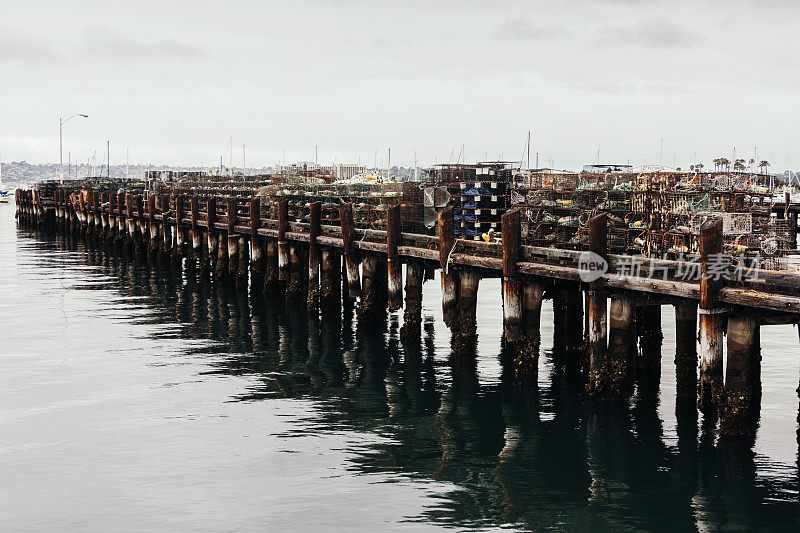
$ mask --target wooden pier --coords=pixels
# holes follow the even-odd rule
[[[760,327],[800,322],[800,275],[752,268],[740,280],[731,257],[722,254],[722,220],[711,218],[702,225],[699,262],[654,259],[608,253],[606,214],[598,214],[589,221],[589,247],[585,251],[523,245],[519,211],[513,208],[502,215],[502,243],[456,239],[451,207],[438,213],[437,236],[403,232],[399,206],[388,209],[386,231],[353,227],[352,204],[339,207],[340,226],[321,224],[320,202],[311,203],[309,222],[290,221],[286,200],[264,207],[259,197],[161,195],[145,197],[139,194],[88,191],[73,197],[67,189],[56,189],[53,200],[45,206],[36,190],[16,190],[17,216],[21,224],[80,234],[86,238],[122,246],[124,252],[137,257],[174,263],[198,274],[254,291],[284,296],[289,304],[306,306],[311,313],[337,311],[343,303],[357,303],[359,320],[369,321],[379,313],[404,309],[403,339],[419,339],[423,282],[440,269],[443,316],[452,333],[453,358],[475,358],[476,306],[480,279],[490,277],[502,278],[504,351],[520,379],[535,374],[540,340],[539,328],[542,299],[553,299],[557,325],[555,332],[569,367],[582,377],[590,394],[604,405],[623,404],[632,390],[632,376],[660,370],[661,305],[674,305],[676,316],[677,407],[720,417],[722,437],[733,440],[753,439],[760,401]],[[587,257],[608,270],[593,273],[585,267]],[[723,357],[727,357],[727,372],[723,376]]]

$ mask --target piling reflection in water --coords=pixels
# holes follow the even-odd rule
[[[233,400],[265,403],[274,397],[317,401],[322,414],[312,431],[318,436],[341,431],[366,431],[381,438],[358,446],[348,468],[354,475],[378,473],[453,484],[451,490],[434,494],[424,514],[410,519],[466,527],[516,524],[536,529],[646,529],[789,528],[798,526],[797,465],[770,465],[755,455],[751,443],[721,444],[711,418],[699,420],[696,409],[679,401],[676,406],[677,438],[667,436],[659,413],[661,360],[674,358],[662,350],[662,333],[651,326],[659,320],[654,309],[643,308],[636,321],[641,350],[632,380],[634,393],[630,403],[615,409],[601,408],[588,399],[578,377],[582,363],[563,328],[555,330],[556,345],[541,355],[553,367],[548,376],[522,383],[506,370],[497,382],[482,382],[474,359],[454,356],[437,348],[435,322],[441,317],[426,307],[422,317],[419,337],[401,334],[401,313],[377,313],[368,320],[359,320],[353,304],[309,314],[305,305],[290,305],[283,299],[237,291],[232,282],[215,283],[199,272],[141,254],[132,259],[98,243],[42,233],[36,237],[85,258],[86,266],[99,267],[112,278],[101,287],[119,289],[126,297],[139,298],[156,313],[144,319],[162,325],[161,335],[195,340],[197,353],[207,353],[216,375],[252,374],[260,378]]]

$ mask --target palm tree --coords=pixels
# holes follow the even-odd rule
[[[754,170],[755,165],[755,161],[752,157],[749,161],[749,165],[752,171],[753,168]]]
[[[744,171],[746,167],[745,166],[745,160],[743,159],[736,159],[734,163],[734,170],[737,171]]]
[[[725,170],[729,170],[730,162],[727,158],[721,158],[720,162],[720,166],[724,168]]]
[[[762,169],[764,174],[768,173],[767,172],[767,167],[771,165],[770,164],[768,161],[764,160],[759,163],[759,168],[761,168]]]
[[[713,162],[715,166],[715,171],[718,170],[721,165],[722,159],[723,158],[717,158],[713,160]]]

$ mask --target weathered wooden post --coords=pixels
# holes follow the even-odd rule
[[[720,407],[721,420],[720,429],[721,438],[732,441],[741,441],[750,442],[754,441],[757,427],[757,416],[761,393],[760,378],[760,332],[757,318],[741,313],[729,315],[727,323],[727,354],[726,377],[724,387],[724,402]]]
[[[224,229],[218,232],[217,247],[217,258],[215,268],[215,279],[223,280],[227,277],[228,271],[228,238],[227,223]]]
[[[213,270],[216,277],[216,265],[219,252],[219,234],[216,228],[217,217],[216,208],[216,198],[212,196],[207,199],[206,206],[206,218],[207,226],[206,228],[208,253],[207,258],[208,263],[207,268],[209,272]]]
[[[125,194],[126,218],[126,230],[124,236],[125,240],[124,247],[127,253],[131,253],[134,244],[135,234],[134,204],[134,200],[131,194]]]
[[[289,228],[288,211],[288,200],[280,200],[277,205],[278,231],[277,247],[278,261],[278,283],[280,288],[285,288],[289,281],[290,276],[289,249],[286,239],[286,234]]]
[[[321,307],[323,311],[339,311],[340,307],[341,278],[342,270],[340,262],[341,254],[336,250],[328,248],[324,248],[321,252],[320,302]]]
[[[523,297],[522,282],[518,279],[517,264],[521,255],[520,209],[512,209],[501,216],[502,237],[502,260],[503,276],[502,280],[503,316],[503,325],[504,341],[512,351],[518,350],[521,337],[521,330],[523,310]]]
[[[259,292],[263,290],[265,278],[264,271],[264,238],[257,233],[261,226],[261,218],[260,197],[254,196],[250,199],[249,206],[249,213],[251,237],[250,236],[251,250],[250,264],[251,272],[251,288],[255,291]]]
[[[589,337],[589,349],[590,353],[589,368],[589,389],[595,393],[601,393],[603,385],[603,373],[605,365],[607,352],[607,300],[606,293],[603,289],[601,279],[590,281],[588,295]],[[607,216],[604,212],[589,219],[589,249],[594,255],[591,259],[607,261]]]
[[[124,237],[126,232],[125,217],[126,212],[125,207],[125,194],[122,192],[118,192],[117,197],[117,209],[118,213],[117,220],[117,229],[116,242],[119,243],[124,241]]]
[[[199,198],[194,194],[190,199],[191,233],[191,253],[186,263],[194,268],[201,259],[202,251],[202,232],[199,226]]]
[[[157,255],[158,249],[158,226],[155,218],[156,208],[156,199],[154,195],[150,194],[147,199],[149,242],[149,252],[154,259]]]
[[[295,241],[290,243],[288,247],[289,259],[289,281],[286,287],[285,296],[287,303],[297,303],[297,299],[303,297],[305,285],[304,272],[304,268],[301,245]]]
[[[86,215],[87,219],[86,228],[86,237],[90,239],[94,234],[94,191],[90,190],[87,191],[86,208]],[[35,206],[36,208],[36,191],[32,191],[34,213],[36,213]]]
[[[175,246],[173,250],[173,261],[180,262],[185,254],[186,242],[186,237],[185,230],[181,223],[185,210],[185,204],[183,195],[177,194],[174,199],[176,224],[175,225]]]
[[[476,319],[477,303],[477,295],[480,278],[480,274],[476,269],[467,268],[458,272],[458,279],[457,316],[452,327],[451,344],[454,356],[458,358],[474,357],[477,340],[477,323]]]
[[[172,231],[169,222],[169,216],[170,212],[169,203],[169,198],[166,194],[160,195],[162,221],[161,219],[162,243],[162,259],[168,260],[172,247]]]
[[[631,361],[636,339],[635,320],[635,309],[630,297],[624,294],[619,293],[611,295],[611,307],[609,315],[609,343],[606,355],[606,362],[602,369],[602,395],[605,400],[621,400],[625,398],[628,387],[630,372],[629,364]]]
[[[378,257],[373,253],[363,253],[361,256],[361,265],[363,278],[361,283],[362,287],[362,295],[359,303],[358,314],[359,319],[365,321],[369,321],[375,318],[378,310],[377,301],[377,281]]]
[[[103,239],[104,237],[102,198],[101,191],[95,191],[93,195],[94,206],[95,214],[95,237],[98,241]]]
[[[402,237],[401,206],[398,204],[389,207],[387,210],[387,238],[386,236],[387,250],[388,288],[388,307],[391,312],[402,308],[402,264],[398,250],[401,243]]]
[[[688,413],[696,411],[697,407],[697,351],[696,347],[697,337],[697,305],[695,301],[688,300],[675,305],[676,335],[676,410]]]
[[[448,207],[437,214],[437,230],[439,241],[439,256],[441,271],[440,270],[442,293],[442,304],[444,323],[450,327],[457,316],[458,310],[457,306],[458,300],[458,277],[449,266],[450,255],[455,247],[454,222],[453,216],[454,212],[452,207]]]
[[[309,223],[310,221],[309,234],[308,263],[308,290],[307,305],[309,310],[313,311],[317,310],[320,302],[319,298],[320,292],[319,288],[320,276],[320,251],[317,239],[321,232],[321,202],[317,201],[311,203],[309,207]]]
[[[243,234],[240,234],[238,238],[238,257],[237,261],[238,267],[236,275],[236,279],[237,285],[241,288],[246,288],[249,280],[249,266],[250,262],[249,255],[249,245],[247,237]]]
[[[95,238],[99,241],[104,238],[103,213],[102,202],[102,195],[100,191],[95,191],[93,196],[95,213]]]
[[[94,206],[93,195],[94,191],[88,190],[85,204],[86,224],[86,228],[85,232],[88,239],[92,238],[94,231]],[[33,219],[34,223],[38,223],[38,212],[36,198],[38,192],[34,190],[30,192],[32,200],[31,204]]]
[[[723,393],[723,309],[717,306],[717,293],[723,284],[718,268],[710,271],[709,264],[714,265],[722,260],[723,239],[722,234],[722,218],[716,217],[705,221],[700,229],[700,251],[702,272],[700,286],[699,316],[701,365],[700,376],[700,409],[706,413],[715,413]]]
[[[227,216],[227,253],[228,271],[229,275],[235,279],[238,268],[238,249],[239,239],[235,228],[238,222],[237,203],[236,198],[228,197],[227,202],[226,214]]]
[[[136,257],[141,259],[144,245],[143,241],[146,230],[144,219],[143,198],[141,194],[137,194],[134,199],[134,203],[136,211],[135,220],[135,226],[134,250]]]
[[[110,208],[109,197],[109,193],[105,191],[101,193],[100,206],[101,228],[100,236],[103,241],[107,240],[110,232],[109,225]],[[109,210],[107,213],[102,206],[107,205],[109,206]],[[56,212],[60,211],[56,202]],[[58,196],[58,191],[56,191],[56,199]]]
[[[515,376],[522,379],[530,379],[538,374],[538,361],[540,342],[541,309],[544,291],[544,284],[536,279],[522,283],[522,338],[517,344],[516,357],[513,363]]]
[[[423,286],[424,280],[424,266],[421,260],[417,259],[412,259],[407,261],[406,272],[406,280],[405,303],[403,325],[401,329],[401,336],[407,341],[420,339],[421,331]]]
[[[342,205],[339,209],[343,243],[343,249],[346,272],[349,299],[353,301],[361,294],[361,283],[359,277],[359,262],[358,253],[354,246],[354,226],[352,204],[349,203]]]

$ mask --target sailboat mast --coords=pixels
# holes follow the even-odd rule
[[[527,142],[527,169],[530,169],[530,147],[531,133],[529,129],[528,133]]]

